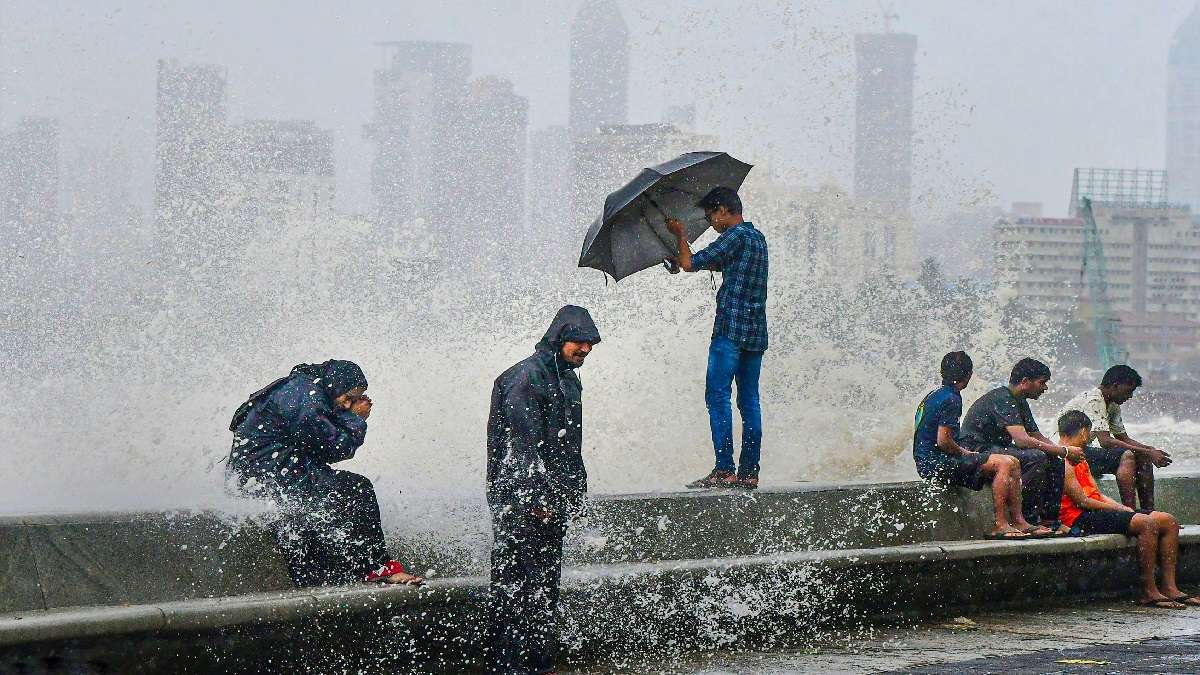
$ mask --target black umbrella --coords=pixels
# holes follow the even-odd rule
[[[723,152],[691,152],[659,165],[645,169],[633,180],[606,198],[603,215],[592,224],[586,235],[578,266],[598,269],[619,280],[634,273],[660,264],[664,258],[677,256],[675,237],[666,230],[665,219],[672,217],[685,222],[689,242],[694,242],[709,226],[696,202],[715,187],[723,186],[738,190],[752,167]]]

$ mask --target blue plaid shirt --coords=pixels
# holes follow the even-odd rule
[[[768,344],[768,336],[765,306],[767,297],[768,249],[764,236],[748,220],[725,231],[710,245],[692,255],[692,266],[694,270],[707,269],[721,272],[723,279],[717,298],[717,307],[713,336],[725,336],[737,343],[741,349],[752,351],[766,351]]]

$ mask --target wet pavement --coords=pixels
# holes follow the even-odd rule
[[[1107,645],[1061,651],[1057,650],[1007,657],[989,658],[914,668],[896,672],[932,674],[991,673],[1023,674],[1076,673],[1200,673],[1200,634],[1177,638],[1156,638],[1139,643]]]
[[[873,673],[896,672],[921,673],[1200,673],[1200,608],[1173,610],[1142,608],[1129,601],[1105,601],[1082,608],[1056,607],[1038,610],[1000,611],[904,627],[876,627],[860,638],[815,644],[804,650],[776,653],[719,653],[695,656],[685,661],[627,668],[599,666],[559,672],[580,675],[644,672],[708,675],[755,673],[778,675],[801,672],[838,673]]]

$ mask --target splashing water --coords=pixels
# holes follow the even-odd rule
[[[418,496],[476,500],[482,496],[485,421],[492,378],[530,352],[559,305],[569,301],[591,308],[605,338],[580,373],[585,387],[586,456],[593,491],[673,490],[711,465],[711,446],[702,392],[714,301],[708,276],[672,277],[651,270],[615,286],[603,284],[597,275],[537,263],[551,256],[495,250],[496,260],[525,260],[515,268],[490,270],[483,262],[404,258],[406,232],[383,236],[369,223],[351,220],[337,229],[337,246],[330,247],[327,227],[300,224],[253,242],[224,269],[205,270],[194,284],[167,289],[164,300],[123,306],[88,320],[95,329],[81,349],[46,349],[14,364],[6,390],[37,404],[37,415],[11,407],[4,415],[10,445],[31,461],[13,463],[0,481],[0,511],[16,512],[213,506],[236,509],[222,489],[228,418],[245,396],[299,362],[348,357],[364,366],[376,405],[365,446],[345,466],[375,479],[384,506]],[[937,361],[946,350],[966,348],[976,356],[981,383],[994,379],[1019,354],[1043,352],[1002,330],[1001,303],[984,289],[952,296],[881,277],[855,281],[789,274],[787,261],[777,259],[769,310],[773,343],[763,363],[764,475],[771,480],[887,479],[912,476],[908,451],[912,408],[924,389],[936,383]],[[787,223],[762,222],[769,241],[788,238]],[[442,273],[397,276],[423,264]],[[77,308],[59,317],[70,323]]]

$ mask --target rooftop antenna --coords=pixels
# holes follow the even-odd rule
[[[884,32],[890,34],[892,31],[892,24],[893,20],[899,20],[899,16],[895,10],[894,4],[880,0],[878,4],[881,12],[884,25]]]

